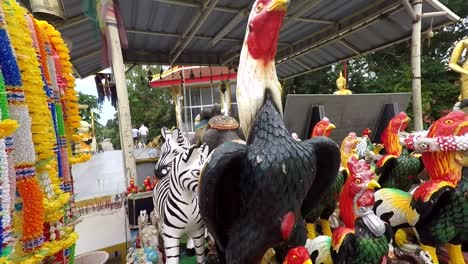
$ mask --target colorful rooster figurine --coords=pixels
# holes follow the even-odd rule
[[[321,136],[329,137],[331,134],[332,130],[336,128],[336,126],[332,123],[330,121],[327,117],[325,117],[315,125],[312,132],[310,136],[310,138]]]
[[[352,157],[358,158],[357,149],[357,145],[358,145],[360,141],[354,132],[350,132],[347,137],[344,138],[341,145],[340,149],[341,157],[341,166],[340,170],[345,169],[347,168],[347,164],[348,160]]]
[[[381,136],[381,141],[385,149],[385,155],[378,160],[376,173],[379,177],[378,182],[382,187],[393,188],[397,188],[405,191],[409,191],[413,184],[419,183],[416,177],[424,168],[420,159],[411,155],[406,148],[403,148],[399,139],[399,133],[405,131],[409,122],[409,118],[403,111],[401,113],[392,118]]]
[[[284,264],[312,264],[308,251],[305,247],[301,246],[297,247],[290,250],[289,250],[288,254],[285,259],[283,263]]]
[[[375,180],[375,175],[368,164],[363,160],[358,161],[355,157],[351,157],[348,163],[348,168],[350,175],[343,188],[340,198],[340,212],[345,225],[336,229],[331,238],[326,236],[320,236],[311,241],[309,240],[306,246],[311,254],[312,262],[329,264],[333,263],[340,264],[352,264],[356,263],[376,264],[380,264],[388,253],[392,234],[391,227],[373,213],[372,209],[374,205],[374,188],[380,188],[379,184]]]
[[[360,142],[358,144],[356,148],[357,148],[357,152],[359,157],[359,159],[363,159],[366,157],[366,153],[369,148],[371,148],[372,143],[370,139],[371,132],[370,128],[365,128],[362,132],[362,136],[358,138]]]
[[[309,213],[305,219],[307,223],[308,239],[313,239],[316,237],[315,222],[320,217],[320,223],[323,234],[328,236],[332,235],[331,229],[328,220],[333,213],[335,211],[340,194],[345,181],[346,181],[347,174],[346,170],[339,170],[336,180],[332,188],[325,193],[320,197],[320,201],[317,207],[316,207]],[[332,131],[332,130],[336,128],[334,124],[325,116],[321,121],[316,124],[311,135],[312,138],[317,137],[324,136],[329,137]]]
[[[407,137],[404,141],[408,148],[413,148],[422,153],[422,158],[430,179],[415,190],[413,195],[396,189],[382,189],[376,192],[376,204],[375,208],[376,214],[389,223],[395,228],[409,226],[415,227],[419,236],[422,249],[428,252],[435,264],[439,263],[436,254],[436,248],[440,246],[447,246],[450,258],[450,263],[455,264],[465,263],[461,250],[461,245],[468,242],[468,178],[462,175],[462,163],[463,155],[468,149],[468,115],[461,111],[454,111],[436,121],[430,128],[427,135],[419,134]]]

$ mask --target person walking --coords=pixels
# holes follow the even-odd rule
[[[141,124],[141,127],[139,129],[140,141],[143,145],[144,146],[146,147],[147,139],[147,138],[149,131],[147,127],[143,124]]]
[[[132,133],[134,144],[135,148],[138,145],[139,131],[135,126],[133,126]]]

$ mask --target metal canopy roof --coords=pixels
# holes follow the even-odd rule
[[[249,11],[254,0],[119,0],[130,47],[123,52],[125,62],[129,64],[199,65],[236,65],[244,37]],[[280,79],[287,79],[381,48],[403,41],[411,37],[412,21],[401,0],[293,0],[281,32],[277,58],[277,69]],[[93,74],[102,69],[100,59],[102,54],[100,40],[92,30],[91,22],[80,12],[80,0],[65,0],[64,5],[68,22],[59,28],[63,36],[72,43],[71,52],[72,62],[78,74],[83,77]],[[424,0],[423,13],[446,11],[446,15],[423,18],[422,29],[436,28],[458,21],[459,17],[436,0]]]

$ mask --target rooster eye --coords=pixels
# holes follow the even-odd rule
[[[444,123],[448,125],[450,125],[454,123],[454,121],[452,120],[446,120]]]
[[[297,256],[295,254],[292,258],[293,261],[297,261]]]
[[[356,179],[355,182],[357,184],[361,184],[361,179]]]
[[[256,7],[256,13],[260,13],[263,9],[263,3],[259,3]]]

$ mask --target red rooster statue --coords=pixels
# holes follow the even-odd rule
[[[340,194],[347,177],[347,170],[340,170],[333,185],[331,189],[330,189],[320,197],[319,205],[310,212],[305,219],[307,223],[308,239],[314,239],[316,235],[315,221],[320,217],[320,224],[321,230],[323,235],[331,236],[332,234],[330,224],[328,220],[333,213],[335,211]],[[324,136],[329,137],[331,134],[332,130],[337,127],[325,116],[321,121],[316,124],[311,135],[312,139],[314,137]]]
[[[351,157],[348,162],[348,169],[350,174],[343,188],[340,198],[340,213],[345,224],[345,226],[337,228],[333,233],[332,237],[324,236],[320,236],[313,240],[308,242],[307,247],[311,254],[313,263],[317,263],[356,264],[360,263],[373,264],[380,264],[387,254],[389,250],[389,245],[392,235],[392,231],[389,225],[384,222],[373,213],[372,209],[375,201],[374,196],[374,188],[380,188],[379,184],[375,181],[375,175],[368,164],[363,160],[358,161],[355,157]]]
[[[268,249],[275,248],[277,260],[283,261],[289,249],[306,244],[306,230],[303,218],[318,204],[319,198],[333,184],[339,168],[339,150],[337,144],[325,137],[319,137],[299,142],[292,138],[282,119],[281,88],[276,75],[275,58],[280,29],[289,4],[289,0],[257,0],[254,4],[248,20],[248,26],[238,68],[237,95],[240,123],[247,140],[247,145],[230,142],[225,143],[214,150],[201,175],[199,192],[200,212],[207,227],[217,244],[219,258],[221,263],[237,264],[258,264]]]
[[[381,142],[384,146],[385,150],[385,155],[378,160],[376,172],[379,177],[378,181],[381,186],[385,188],[397,188],[405,191],[409,191],[413,184],[418,184],[419,182],[416,176],[424,169],[424,167],[420,159],[411,155],[407,149],[402,147],[399,138],[399,133],[405,131],[409,122],[409,118],[403,111],[401,113],[392,118],[381,136]]]
[[[330,121],[327,117],[325,117],[315,125],[311,134],[310,138],[321,136],[329,137],[330,136],[332,131],[337,127],[332,123]]]
[[[461,245],[468,242],[468,178],[462,174],[464,152],[468,151],[468,115],[461,111],[453,111],[435,122],[425,135],[420,133],[409,136],[404,140],[406,146],[422,153],[422,159],[430,179],[416,188],[413,194],[394,189],[382,189],[376,192],[376,203],[375,208],[376,214],[396,228],[408,226],[415,227],[418,234],[422,249],[428,252],[435,264],[439,263],[436,253],[436,248],[440,246],[447,246],[450,258],[450,263],[465,263],[461,250]]]

